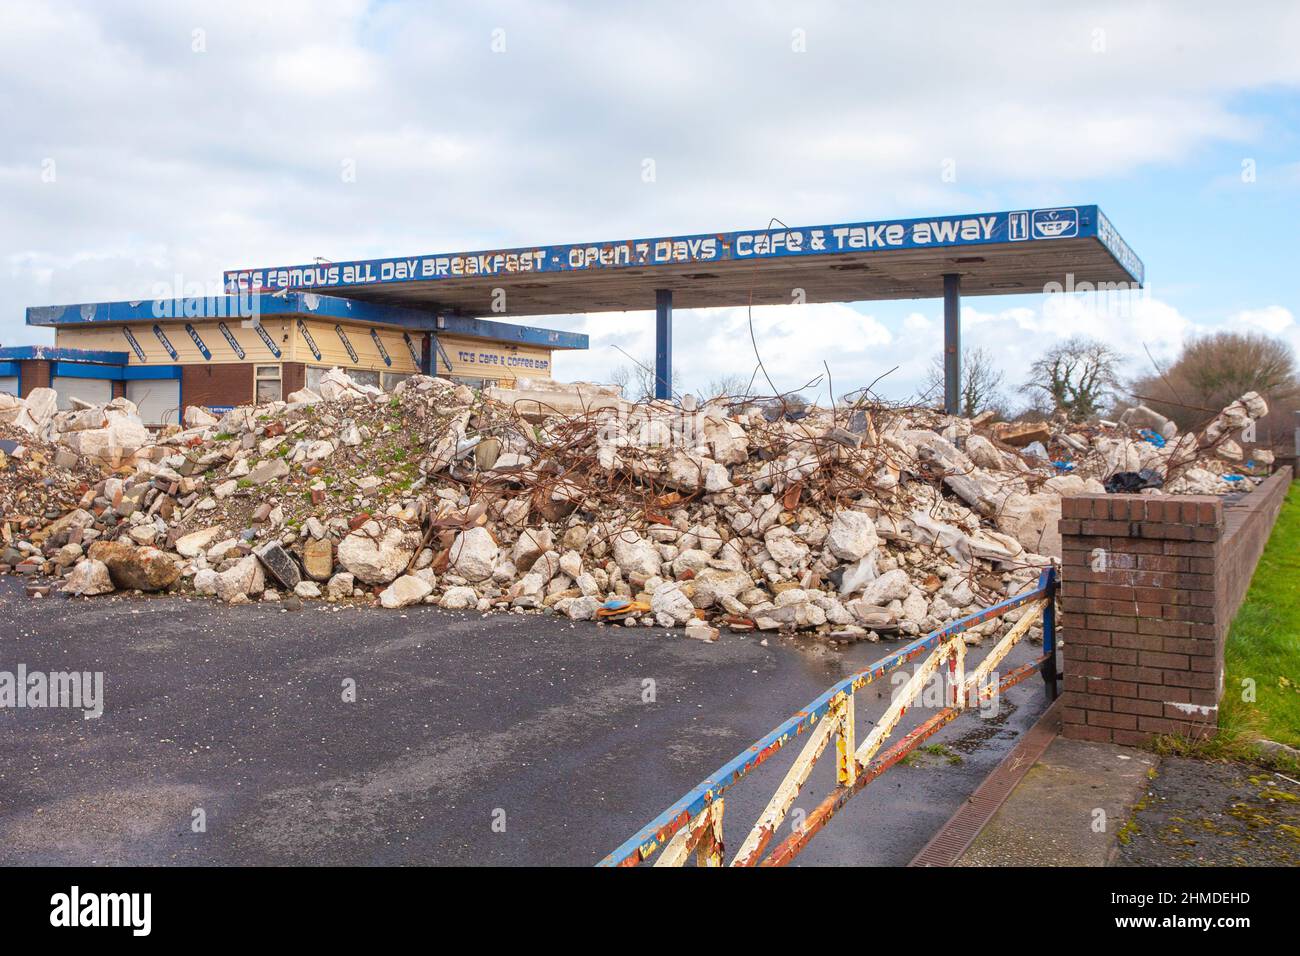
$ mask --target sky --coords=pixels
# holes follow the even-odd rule
[[[25,307],[219,291],[222,269],[761,228],[774,218],[791,226],[1097,203],[1146,264],[1146,289],[1121,296],[1035,294],[963,300],[963,345],[993,354],[1011,394],[1046,347],[1078,333],[1101,337],[1124,355],[1129,376],[1170,360],[1185,340],[1219,329],[1261,330],[1300,347],[1300,3],[776,3],[362,2],[358,0],[88,3],[0,1],[0,345],[52,342],[51,332],[24,326]],[[759,353],[779,389],[797,388],[829,368],[838,395],[879,378],[878,393],[901,400],[922,391],[942,339],[941,302],[921,301],[764,307],[752,310]],[[674,352],[682,390],[703,391],[721,376],[749,377],[756,365],[747,309],[676,310]],[[587,332],[591,350],[556,355],[557,378],[608,381],[618,365],[654,354],[652,312],[527,318],[527,323]]]

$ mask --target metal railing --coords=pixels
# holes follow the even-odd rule
[[[788,864],[851,798],[966,709],[979,704],[1037,672],[1043,675],[1050,699],[1056,697],[1055,618],[1056,571],[1050,567],[1042,572],[1035,587],[918,639],[839,682],[723,766],[598,863],[602,866],[635,866],[659,852],[655,866],[683,865],[694,855],[699,865],[723,866],[723,795],[744,776],[808,731],[808,740],[729,864],[733,866],[778,866]],[[831,738],[835,738],[836,786],[786,839],[763,856]],[[864,687],[921,657],[925,657],[860,744],[856,740],[854,694]],[[930,680],[947,667],[946,705],[887,749],[881,748]],[[966,673],[964,631],[1025,606],[1026,610],[970,672]],[[1042,654],[995,679],[995,668],[1041,618],[1043,631]]]

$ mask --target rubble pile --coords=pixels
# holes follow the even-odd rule
[[[0,556],[12,566],[27,561],[37,565],[45,560],[41,546],[50,526],[76,507],[84,494],[104,477],[101,468],[64,447],[51,444],[10,423],[0,421],[0,518]]]
[[[1182,435],[1142,412],[1119,424],[1003,423],[864,402],[831,410],[780,402],[626,403],[614,389],[528,381],[513,396],[415,375],[387,394],[331,368],[314,391],[304,388],[284,401],[215,415],[190,407],[183,423],[150,436],[126,399],[60,412],[40,389],[1,408],[0,427],[28,439],[25,451],[0,463],[0,569],[59,578],[68,594],[185,590],[237,604],[256,600],[374,602],[391,609],[422,603],[453,609],[547,609],[575,620],[686,628],[686,635],[712,641],[722,626],[738,631],[807,631],[841,641],[923,633],[1026,588],[1059,553],[1060,496],[1100,491],[1117,475],[1145,473],[1149,493],[1228,493],[1251,485],[1268,462],[1257,451],[1248,470],[1234,436],[1267,411],[1253,392],[1232,404],[1201,433]],[[1014,614],[971,631],[973,642],[1016,619]]]

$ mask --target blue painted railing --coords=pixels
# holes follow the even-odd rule
[[[761,862],[764,866],[788,863],[808,841],[861,788],[895,764],[962,711],[968,701],[958,698],[903,737],[899,742],[864,765],[855,758],[852,698],[856,691],[924,655],[935,668],[946,659],[957,674],[964,659],[964,642],[956,640],[963,632],[1032,602],[1041,602],[1042,652],[1034,659],[1011,670],[997,682],[998,691],[1013,686],[1038,671],[1043,675],[1050,697],[1055,698],[1057,675],[1055,660],[1056,643],[1054,601],[1058,583],[1054,568],[1043,570],[1034,588],[943,627],[914,641],[833,685],[817,698],[725,764],[599,862],[601,866],[635,866],[659,850],[686,826],[693,841],[709,840],[700,815],[721,806],[723,793],[786,745],[825,720],[839,721],[835,728],[847,742],[848,760],[840,743],[840,784],[806,819],[805,824]],[[1026,631],[1032,619],[1016,625],[1002,640],[1008,647],[995,646],[988,654],[999,659]],[[732,864],[753,865],[776,831],[772,824],[757,841],[757,850]],[[720,841],[709,858],[720,862]],[[808,743],[817,746],[817,756],[827,741],[819,739]],[[796,795],[802,778],[793,785]],[[892,719],[900,718],[906,704]],[[777,823],[786,811],[779,810]]]

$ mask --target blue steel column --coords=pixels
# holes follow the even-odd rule
[[[1040,574],[1039,586],[1045,589],[1046,603],[1042,615],[1043,642],[1042,649],[1045,658],[1041,666],[1041,673],[1046,684],[1048,699],[1055,700],[1057,696],[1058,671],[1057,666],[1057,651],[1055,609],[1055,598],[1059,586],[1055,568],[1049,567]]]
[[[944,319],[944,409],[948,415],[960,414],[961,374],[960,321],[960,276],[956,274],[944,274],[943,279]]]
[[[672,290],[656,290],[656,346],[654,395],[656,399],[671,399],[672,365]]]

